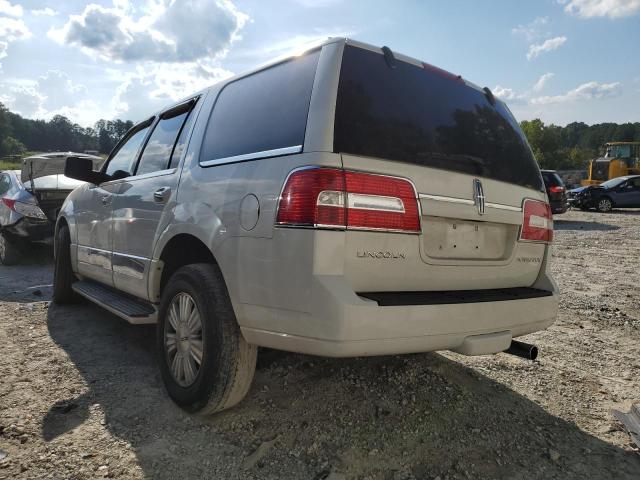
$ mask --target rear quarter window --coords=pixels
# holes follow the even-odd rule
[[[310,99],[319,54],[317,50],[231,82],[222,89],[218,96],[209,119],[203,143],[200,161],[207,161],[272,150],[303,145]]]
[[[396,68],[390,68],[380,53],[346,45],[343,56],[337,98],[334,134],[334,151],[415,164],[490,178],[542,190],[543,186],[538,166],[518,124],[504,103],[498,100],[492,105],[483,92],[469,86],[462,81],[428,66],[422,67],[402,61],[396,61]]]

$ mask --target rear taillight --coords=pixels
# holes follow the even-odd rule
[[[561,193],[565,191],[564,187],[560,186],[551,186],[548,190],[552,193]]]
[[[520,237],[520,241],[547,242],[551,242],[553,238],[553,222],[551,209],[548,203],[536,200],[526,199],[523,205],[523,223],[521,228]]]
[[[46,220],[47,218],[43,211],[36,205],[29,203],[25,203],[21,202],[11,199],[6,198],[2,198],[3,203],[9,208],[15,212],[19,214],[23,215],[27,217],[34,218],[42,220]]]
[[[324,228],[341,228],[392,231],[414,233],[420,232],[420,220],[418,202],[415,190],[411,182],[400,178],[329,168],[308,168],[293,172],[287,180],[280,199],[276,221],[276,225]]]

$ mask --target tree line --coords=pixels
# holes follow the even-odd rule
[[[113,120],[106,120],[102,119],[95,123],[94,127],[83,127],[73,122],[64,116],[56,115],[48,121],[28,119],[10,111],[0,102],[0,156],[22,155],[29,151],[45,152],[50,151],[68,151],[83,152],[87,150],[91,150],[106,154],[110,152],[117,142],[133,125],[133,121]]]
[[[58,114],[48,121],[27,119],[10,111],[0,102],[0,157],[10,155],[21,155],[28,151],[77,151],[94,150],[107,155],[123,135],[133,126],[133,122],[120,120],[100,120],[92,127],[85,128]],[[600,155],[603,144],[610,141],[640,141],[640,122],[619,124],[607,123],[588,125],[582,122],[573,122],[564,127],[551,124],[546,125],[539,119],[521,122],[521,126],[541,167],[551,169],[584,169],[590,160]]]
[[[560,170],[579,170],[587,168],[589,160],[604,154],[602,147],[606,142],[621,141],[640,141],[640,122],[619,124],[613,123],[607,123],[595,124],[590,126],[582,122],[573,122],[564,127],[557,126],[552,124],[546,125],[539,119],[521,122],[521,126],[541,168]]]

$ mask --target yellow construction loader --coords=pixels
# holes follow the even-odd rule
[[[589,177],[581,182],[582,186],[596,185],[613,178],[629,175],[640,174],[640,142],[611,142],[605,144],[605,156],[590,161],[589,168]]]

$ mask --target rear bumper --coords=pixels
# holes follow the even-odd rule
[[[48,220],[30,219],[32,218],[23,217],[14,224],[4,227],[3,230],[13,236],[28,241],[44,241],[53,237],[54,228],[54,224]]]
[[[568,201],[566,200],[559,200],[553,201],[553,199],[550,203],[551,209],[553,214],[561,214],[566,212],[568,208]]]
[[[505,350],[513,338],[547,328],[556,320],[559,299],[555,284],[548,278],[546,282],[550,295],[534,298],[463,303],[381,306],[376,302],[353,294],[342,277],[319,277],[314,301],[310,313],[295,312],[251,305],[242,305],[241,330],[247,341],[261,346],[322,356],[345,357],[413,353],[441,350],[452,350],[471,355],[490,354]],[[266,324],[279,326],[278,330],[259,328]]]

